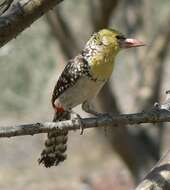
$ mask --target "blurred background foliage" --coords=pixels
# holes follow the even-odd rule
[[[167,0],[119,0],[81,0],[72,0],[68,1],[64,0],[56,9],[52,11],[35,23],[15,40],[9,43],[0,50],[0,111],[1,125],[7,125],[11,123],[20,123],[44,121],[50,121],[53,115],[53,111],[50,102],[52,90],[57,79],[68,59],[72,58],[81,50],[91,34],[99,29],[108,27],[118,29],[128,36],[143,40],[148,46],[133,50],[127,50],[119,54],[113,76],[104,88],[94,103],[97,109],[104,112],[127,113],[146,110],[152,108],[154,102],[163,100],[165,91],[170,89],[169,84],[170,65],[169,67],[170,31],[169,27],[170,19],[170,2]],[[87,130],[83,136],[79,136],[79,132],[70,134],[68,156],[68,160],[58,167],[50,169],[46,169],[39,166],[36,161],[42,149],[44,139],[41,134],[34,137],[22,137],[10,139],[4,139],[0,141],[0,149],[1,153],[0,160],[0,189],[30,189],[77,189],[84,188],[104,190],[114,188],[118,190],[131,189],[134,184],[139,181],[160,157],[165,150],[169,147],[169,141],[170,131],[165,124],[150,126],[146,125],[143,127],[137,128],[122,126],[116,129],[108,129],[106,136],[103,129],[99,130]],[[80,113],[81,111],[79,107],[75,109]]]

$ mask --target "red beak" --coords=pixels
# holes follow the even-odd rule
[[[137,47],[143,46],[147,45],[143,42],[139,40],[135,39],[126,38],[126,39],[120,41],[120,47],[122,48],[126,48]]]

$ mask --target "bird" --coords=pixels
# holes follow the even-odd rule
[[[68,62],[60,76],[54,88],[52,95],[51,103],[55,113],[54,115],[53,122],[61,121],[70,119],[70,114],[72,113],[72,109],[78,105],[82,104],[82,109],[87,112],[92,114],[97,115],[97,112],[92,109],[90,103],[92,99],[96,97],[99,92],[110,77],[114,69],[115,59],[117,55],[120,50],[134,47],[138,47],[146,45],[142,41],[135,39],[130,38],[126,38],[122,33],[116,30],[112,29],[102,29],[92,35],[85,45],[82,51],[76,56]],[[67,148],[68,131],[63,129],[59,131],[55,130],[48,132],[47,139],[45,142],[45,147],[42,152],[38,162],[48,168],[52,166],[57,166],[61,162],[65,160],[67,156],[65,152]]]

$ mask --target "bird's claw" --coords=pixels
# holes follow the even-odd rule
[[[80,115],[72,111],[70,112],[72,113],[76,116],[72,119],[76,121],[77,119],[80,126],[80,135],[83,135],[84,129],[82,119]]]
[[[84,129],[82,119],[80,115],[78,114],[77,113],[77,117],[80,127],[80,135],[83,135],[84,131]]]

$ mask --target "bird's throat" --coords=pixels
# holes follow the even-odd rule
[[[112,56],[102,56],[98,55],[94,57],[93,57],[91,61],[91,73],[93,77],[98,79],[101,80],[107,80],[111,75],[113,71],[114,65],[114,57]]]

